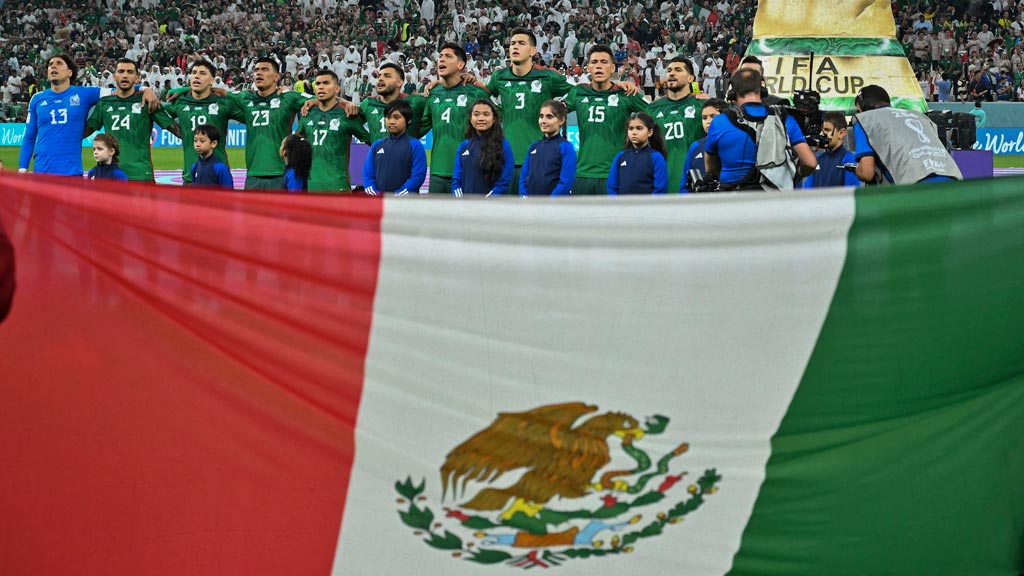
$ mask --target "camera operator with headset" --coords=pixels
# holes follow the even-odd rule
[[[886,182],[897,184],[954,180],[962,180],[962,174],[943,144],[934,123],[925,115],[914,111],[892,108],[889,95],[885,89],[875,84],[864,87],[856,97],[855,104],[858,112],[854,124],[855,155],[857,160],[856,175],[861,181],[871,184]]]
[[[748,55],[742,59],[739,69],[754,69],[762,76],[762,88],[761,93],[762,101],[765,105],[770,106],[781,105],[786,106],[792,104],[789,100],[770,94],[765,83],[764,76],[764,69],[763,64],[759,58],[753,55]],[[726,100],[732,100],[728,94]]]
[[[757,69],[741,68],[732,76],[732,85],[736,98],[736,106],[715,117],[709,128],[706,143],[705,163],[709,178],[719,179],[721,191],[780,189],[793,189],[793,179],[812,174],[817,162],[796,120],[775,107],[766,107],[762,102],[762,77]],[[765,157],[777,158],[784,164],[782,176],[767,173],[758,166]],[[799,162],[794,165],[789,153],[790,146]]]

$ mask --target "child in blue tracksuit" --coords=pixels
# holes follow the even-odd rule
[[[301,192],[308,191],[308,184],[312,163],[312,146],[302,134],[291,134],[283,139],[278,155],[285,161],[285,188],[290,192]]]
[[[822,121],[822,135],[829,137],[829,145],[817,155],[817,166],[814,174],[805,178],[801,184],[800,188],[860,186],[861,182],[857,177],[854,170],[847,170],[843,166],[851,165],[855,166],[857,162],[855,154],[847,149],[843,144],[847,131],[848,125],[845,115],[841,112],[832,111],[825,114]]]
[[[404,98],[390,102],[385,108],[384,115],[389,137],[375,141],[371,146],[363,168],[363,182],[365,192],[370,195],[377,195],[382,192],[393,192],[397,195],[406,195],[412,193],[419,193],[426,177],[427,163],[425,151],[420,141],[408,135],[407,129],[413,118],[412,106]]]
[[[230,189],[234,188],[233,178],[227,166],[213,152],[220,140],[219,130],[211,124],[204,124],[196,127],[194,131],[194,149],[199,157],[198,161],[191,168],[192,186],[222,187]]]
[[[626,149],[616,155],[612,163],[607,183],[607,191],[609,195],[627,194],[666,194],[668,176],[665,150],[660,128],[649,114],[642,112],[632,114],[627,126]]]
[[[129,180],[117,163],[119,155],[119,144],[115,137],[106,133],[101,133],[94,138],[93,145],[93,157],[98,164],[88,172],[87,177],[91,179],[109,179],[125,181]]]
[[[706,172],[704,159],[706,138],[707,131],[713,118],[729,107],[728,103],[722,99],[712,98],[704,102],[702,109],[702,122],[705,133],[705,137],[694,142],[689,149],[684,166],[683,176],[678,193],[683,194],[689,192],[688,183],[688,175],[691,169],[697,169],[702,176],[706,176]]]
[[[496,105],[489,99],[481,98],[472,105],[467,123],[466,138],[457,149],[452,181],[452,194],[457,197],[469,194],[489,196],[507,193],[511,185],[514,171],[514,159],[511,145],[504,137],[499,113]]]
[[[564,135],[568,112],[566,105],[560,101],[551,99],[545,102],[540,108],[538,124],[545,137],[533,143],[529,148],[520,173],[519,192],[521,196],[554,196],[571,194],[575,178],[577,159],[575,149]]]

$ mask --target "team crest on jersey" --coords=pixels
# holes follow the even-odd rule
[[[457,106],[462,107],[466,106],[468,102],[468,98],[467,95],[462,94],[464,95],[459,95],[457,99]]]
[[[694,106],[688,106],[685,110],[684,114],[686,119],[692,119],[696,117],[696,110]]]
[[[132,114],[141,114],[142,112],[142,104],[140,103],[133,103],[131,110]]]
[[[713,467],[691,476],[691,482],[681,482],[691,474],[678,459],[689,451],[689,443],[662,441],[668,452],[653,453],[640,439],[664,434],[671,419],[658,414],[641,421],[624,412],[597,413],[599,407],[578,402],[537,407],[523,412],[501,412],[493,423],[451,450],[440,468],[440,501],[428,496],[426,478],[416,484],[411,477],[394,482],[399,519],[424,544],[457,559],[479,565],[501,565],[518,569],[549,568],[575,561],[593,563],[613,556],[630,554],[651,540],[661,537],[708,502],[718,491],[722,477]],[[632,464],[619,468],[608,466],[613,457]],[[598,573],[581,567],[573,573]],[[515,474],[518,481],[503,478]]]
[[[72,106],[79,106],[81,102],[80,103],[80,99],[79,95],[76,94],[70,97],[69,104]]]
[[[539,80],[533,80],[531,83],[531,92],[536,93],[540,93],[542,89],[542,82]]]
[[[336,118],[330,119],[329,130],[334,131],[338,131],[340,128],[340,119]]]
[[[608,105],[611,106],[618,106],[619,100],[619,96],[615,94],[614,94],[608,97]]]
[[[270,107],[273,109],[280,108],[281,103],[279,98],[273,98],[270,102]]]
[[[219,104],[215,103],[213,103],[209,105],[208,109],[208,113],[211,115],[215,115],[219,114]]]

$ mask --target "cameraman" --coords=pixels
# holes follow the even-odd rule
[[[705,165],[709,177],[720,180],[722,190],[762,190],[757,162],[758,146],[764,143],[763,134],[761,143],[755,142],[746,128],[737,120],[741,117],[750,123],[763,124],[769,115],[775,115],[761,101],[762,77],[756,69],[742,68],[733,76],[732,85],[736,95],[736,107],[716,116],[711,123],[706,141]],[[817,164],[815,157],[807,143],[795,119],[786,115],[783,124],[788,142],[798,159],[797,176],[802,177],[812,173]]]
[[[770,106],[779,105],[788,106],[792,103],[787,99],[776,96],[769,93],[764,78],[764,71],[763,64],[759,58],[753,55],[747,55],[742,60],[739,69],[751,69],[755,70],[761,75],[763,88],[761,92],[762,100],[764,104]]]
[[[804,180],[802,187],[806,188],[854,186],[860,186],[860,181],[852,170],[846,170],[844,166],[856,164],[855,156],[842,144],[847,134],[847,121],[845,116],[842,112],[830,111],[823,116],[821,135],[828,139],[827,145],[817,157],[817,168],[813,175]]]
[[[854,126],[855,154],[858,161],[856,175],[862,181],[868,183],[881,183],[883,179],[888,182],[897,184],[954,180],[962,180],[962,173],[942,144],[935,125],[927,116],[914,111],[892,108],[889,95],[885,89],[876,85],[870,85],[863,88],[854,101],[858,112]]]

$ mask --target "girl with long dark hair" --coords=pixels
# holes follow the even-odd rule
[[[312,146],[305,137],[297,134],[291,134],[283,140],[279,153],[285,164],[285,179],[286,187],[289,192],[298,192],[307,191],[312,163]]]
[[[642,112],[632,113],[627,125],[627,135],[624,151],[616,155],[612,163],[608,179],[607,189],[608,195],[629,194],[665,194],[667,190],[668,175],[664,142],[660,128],[649,114]]]
[[[552,99],[544,102],[539,109],[538,123],[544,138],[533,143],[528,150],[520,173],[519,192],[521,196],[553,196],[570,194],[575,180],[577,156],[572,144],[565,138],[568,112],[566,105],[560,101]]]
[[[488,196],[506,193],[509,189],[514,171],[514,159],[511,145],[504,137],[500,115],[496,105],[490,99],[482,98],[474,102],[470,110],[464,140],[457,149],[452,184],[452,194],[459,198],[464,194],[480,194]]]

